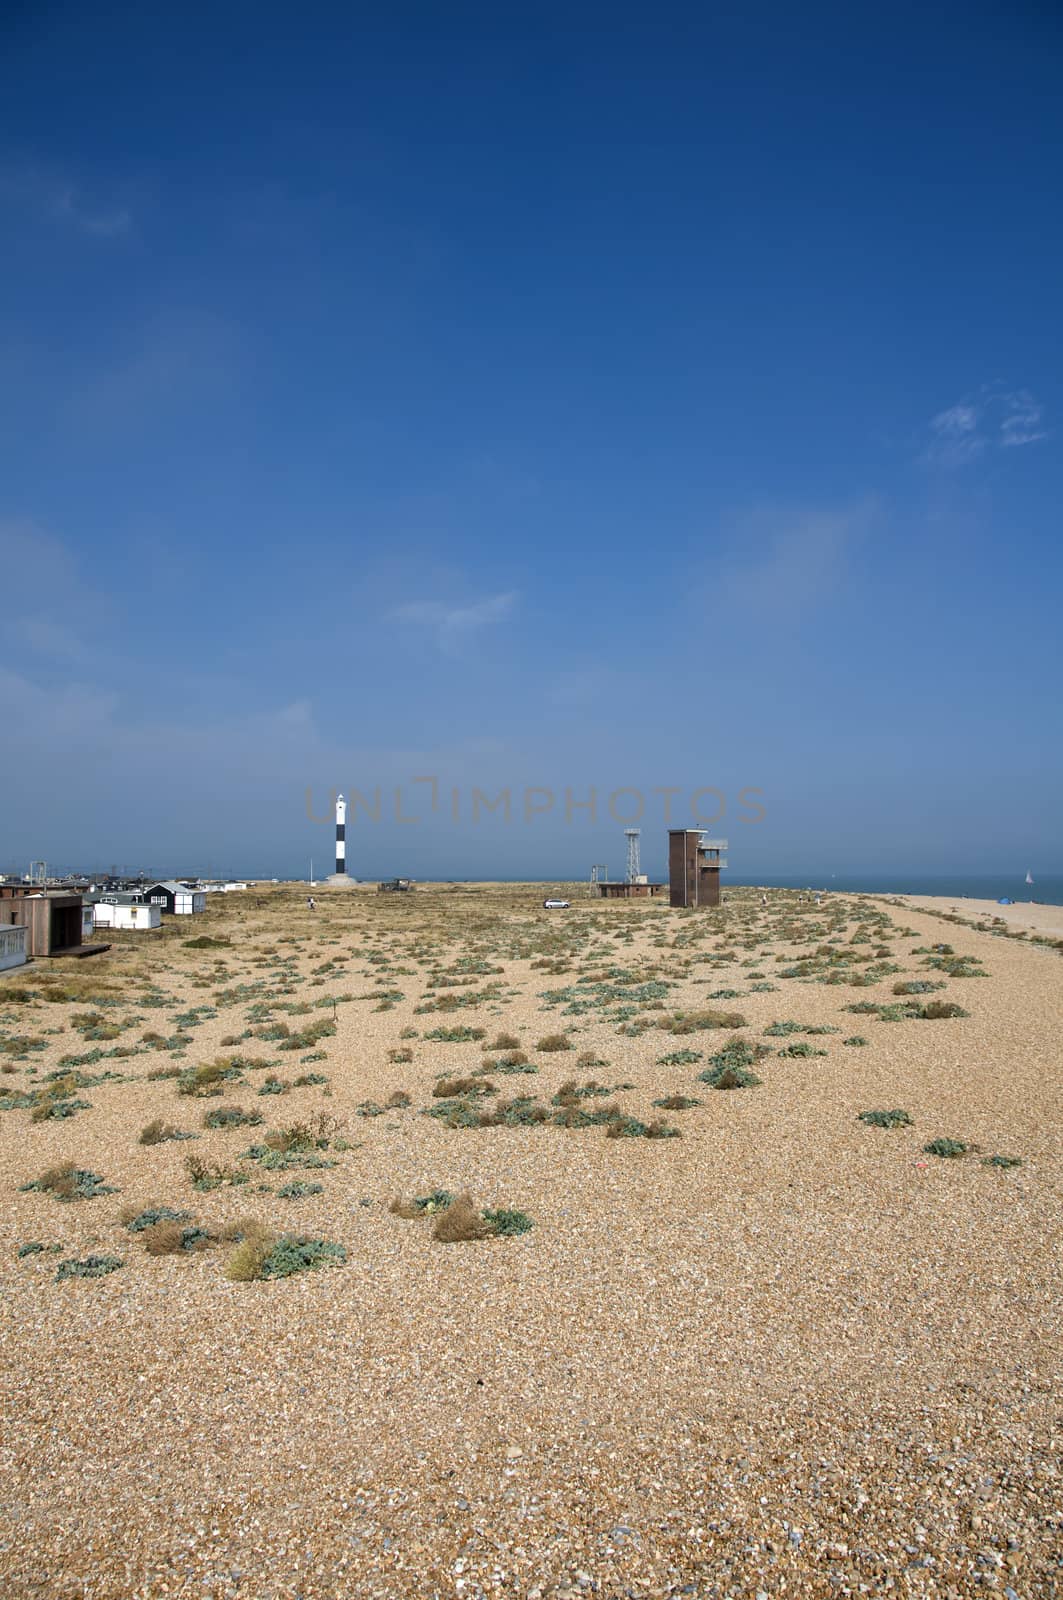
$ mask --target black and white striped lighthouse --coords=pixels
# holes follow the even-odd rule
[[[355,887],[355,882],[348,876],[346,856],[346,814],[347,808],[345,799],[341,792],[336,798],[335,811],[336,842],[335,847],[335,872],[324,881],[328,887],[343,889]]]
[[[335,811],[336,831],[335,872],[336,876],[345,875],[347,870],[346,863],[345,832],[346,804],[343,794],[338,794]]]

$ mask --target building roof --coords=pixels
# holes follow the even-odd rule
[[[163,889],[174,894],[183,894],[203,891],[193,891],[188,884],[174,880],[160,880],[146,886],[144,892],[148,893],[153,889]]]

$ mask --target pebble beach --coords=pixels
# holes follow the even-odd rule
[[[115,939],[107,954],[0,973],[0,1591],[7,1600],[282,1600],[728,1596],[921,1595],[1043,1600],[1063,1592],[1063,1490],[1059,1462],[1063,959],[1054,918],[1024,927],[973,904],[832,894],[819,906],[793,892],[732,889],[715,911],[671,911],[665,903],[579,900],[550,913],[537,886],[420,886],[410,894],[307,892],[285,885],[211,897],[207,913]],[[291,1276],[232,1277],[233,1256],[257,1227],[271,1240],[322,1241],[339,1250]],[[518,1230],[447,1243],[433,1237],[445,1200],[467,1191],[479,1213],[519,1215]],[[189,1242],[152,1254],[135,1222],[158,1211],[176,1214]],[[100,1180],[86,1196],[26,1185],[70,1166]],[[892,1126],[861,1119],[869,1112],[904,1112]],[[222,1106],[247,1120],[207,1126]]]

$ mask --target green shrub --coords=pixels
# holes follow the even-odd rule
[[[317,1183],[310,1183],[300,1180],[293,1180],[280,1187],[277,1191],[278,1198],[289,1200],[299,1199],[324,1192],[324,1185]]]
[[[241,1077],[244,1069],[231,1058],[222,1057],[180,1073],[178,1077],[177,1092],[184,1096],[207,1097],[223,1094],[223,1081]]]
[[[56,1281],[72,1278],[97,1278],[106,1276],[124,1266],[123,1259],[112,1256],[91,1254],[83,1260],[69,1258],[57,1263]]]
[[[211,1109],[204,1114],[203,1121],[204,1128],[212,1130],[262,1124],[264,1119],[261,1113],[256,1111],[249,1112],[238,1106],[222,1106]]]
[[[444,1209],[452,1203],[454,1196],[450,1191],[440,1189],[421,1197],[417,1197],[408,1201],[397,1195],[390,1203],[389,1209],[391,1213],[407,1219],[413,1219],[426,1215],[431,1215],[440,1210]]]
[[[521,1235],[529,1231],[534,1225],[532,1219],[522,1211],[514,1209],[485,1209],[482,1214],[484,1220],[498,1237],[509,1237]]]
[[[711,1056],[707,1067],[699,1076],[699,1080],[718,1090],[728,1090],[759,1086],[762,1081],[751,1069],[755,1061],[767,1052],[767,1047],[750,1045],[745,1039],[735,1039]]]
[[[983,1159],[982,1165],[1000,1169],[1009,1169],[1018,1167],[1022,1165],[1022,1159],[1018,1157],[999,1154],[994,1154]]]
[[[899,1109],[892,1110],[868,1110],[858,1114],[858,1119],[868,1125],[883,1128],[892,1128],[911,1125],[913,1119],[905,1110]]]
[[[964,1142],[946,1137],[938,1137],[923,1146],[924,1152],[941,1158],[952,1159],[961,1157],[967,1153],[968,1147]]]
[[[186,1211],[178,1211],[166,1206],[147,1208],[137,1213],[127,1220],[123,1219],[128,1230],[132,1232],[141,1232],[161,1222],[172,1222],[181,1223],[191,1220],[191,1214]]]
[[[343,1246],[332,1241],[307,1237],[283,1235],[273,1246],[263,1260],[259,1276],[264,1279],[286,1278],[299,1272],[329,1266],[339,1266],[347,1261],[347,1252]]]

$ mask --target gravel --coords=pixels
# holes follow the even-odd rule
[[[1,1594],[61,1600],[489,1596],[1017,1595],[1023,1600],[1063,1593],[1063,1496],[1058,1461],[1061,958],[1055,950],[946,923],[932,910],[840,895],[818,909],[792,895],[736,894],[722,910],[691,915],[653,904],[581,902],[551,917],[534,886],[320,897],[316,914],[284,886],[213,904],[194,930],[233,938],[227,950],[185,951],[186,926],[120,939],[109,956],[43,967],[118,1000],[106,1017],[137,1019],[106,1050],[205,1005],[183,1059],[159,1047],[82,1068],[130,1075],[78,1088],[92,1109],[33,1123],[28,1108],[0,1112]],[[550,1097],[567,1077],[633,1085],[614,1099],[647,1123],[657,1096],[696,1092],[700,1106],[666,1114],[681,1139],[607,1138],[603,1127],[450,1128],[423,1114],[437,1076],[475,1069],[482,1048],[399,1036],[459,1023],[517,1034],[540,1073],[495,1079],[499,1094]],[[597,1009],[571,1015],[539,998],[593,965],[671,982],[665,1012],[707,1006],[714,989],[731,987],[751,1043],[779,1019],[840,1029],[814,1038],[827,1057],[758,1060],[761,1087],[718,1093],[695,1080],[732,1031],[624,1034]],[[312,1068],[258,1036],[235,1045],[287,1081],[311,1069],[330,1081],[260,1101],[261,1071],[225,1085],[224,1101],[183,1096],[149,1070],[200,1065],[249,1026],[254,994],[214,1008],[219,991],[264,979],[293,1004],[335,995],[337,1030]],[[245,1216],[344,1246],[347,1262],[275,1281],[230,1282],[224,1271],[229,1246],[154,1258],[121,1219],[154,1205],[188,1211],[215,1235]],[[306,1173],[324,1192],[284,1202],[275,1191],[294,1174],[253,1170],[251,1184],[196,1193],[183,1167],[189,1153],[230,1165],[264,1130],[202,1128],[203,1112],[222,1103],[263,1108],[270,1128],[325,1111],[346,1123],[334,1166]],[[42,966],[0,980],[0,1034],[45,1038],[0,1085],[24,1090],[88,1044],[68,1024],[92,1002],[8,1004],[10,991],[40,983]],[[858,999],[890,1004],[897,979],[928,976],[919,949],[944,941],[985,963],[988,979],[950,979],[936,997],[962,1002],[967,1018],[889,1022],[844,1011]],[[389,1200],[442,1189],[529,1214],[535,1227],[517,1237],[435,1244],[431,1220],[392,1216]],[[902,971],[860,989],[779,974],[828,937],[844,949],[870,907],[893,924],[872,934]],[[121,1192],[69,1203],[19,1187],[63,1160],[97,1173]],[[120,1256],[125,1265],[102,1278],[56,1281],[57,1260]],[[600,1063],[584,1072],[573,1053],[536,1054],[535,1040],[566,1028]],[[138,1132],[155,1116],[201,1137],[143,1147]],[[489,992],[480,1005],[446,1014],[417,1012],[427,997]],[[882,1130],[857,1120],[870,1107],[904,1107],[912,1126]],[[933,1137],[960,1138],[973,1153],[945,1162],[922,1154]],[[409,1091],[411,1107],[360,1118],[356,1106]],[[138,1011],[149,977],[175,1004]],[[703,1062],[663,1067],[657,1057],[686,1046]],[[983,1167],[992,1152],[1021,1156],[1015,1170]],[[294,1031],[332,1010],[281,1016]],[[387,1061],[400,1042],[413,1048],[412,1064]],[[428,989],[431,968],[458,982]],[[869,1047],[841,1047],[858,1027]],[[501,971],[467,973],[462,957]]]

